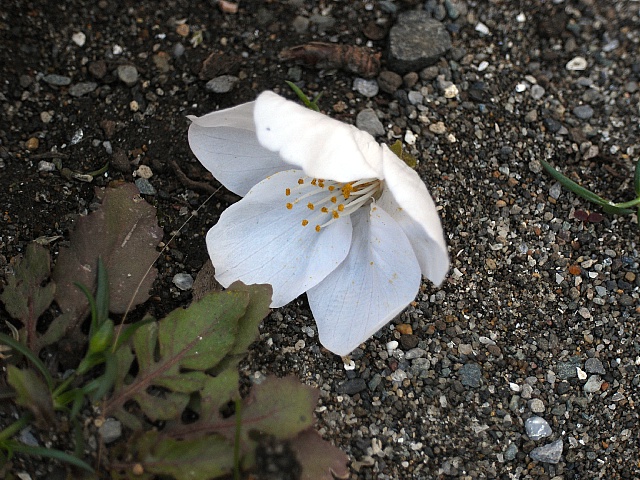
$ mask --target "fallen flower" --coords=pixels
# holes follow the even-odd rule
[[[449,259],[440,221],[432,198],[419,176],[384,145],[379,145],[370,134],[287,100],[272,92],[264,92],[255,101],[199,117],[190,117],[189,142],[195,155],[225,187],[244,198],[223,212],[218,222],[207,234],[207,246],[219,282],[226,287],[238,279],[246,284],[267,283],[273,286],[272,308],[283,306],[305,292],[318,327],[320,341],[329,351],[345,356],[402,311],[417,295],[423,275],[439,286],[449,269]]]

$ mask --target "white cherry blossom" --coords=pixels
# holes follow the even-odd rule
[[[238,279],[248,284],[267,283],[273,286],[272,308],[283,306],[305,292],[318,327],[320,341],[329,351],[345,356],[400,313],[417,295],[423,275],[439,286],[450,268],[447,249],[436,207],[425,185],[418,175],[384,145],[379,145],[370,134],[287,100],[272,92],[263,92],[256,101],[190,119],[189,143],[196,156],[225,187],[244,198],[223,212],[218,222],[207,234],[207,247],[219,282],[226,287]]]

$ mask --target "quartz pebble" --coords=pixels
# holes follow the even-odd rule
[[[587,62],[585,58],[580,56],[577,56],[572,59],[566,64],[566,69],[570,71],[581,71],[586,69],[587,67]]]
[[[563,443],[561,439],[549,444],[539,447],[534,448],[529,454],[529,455],[533,460],[545,463],[557,464],[560,460],[562,454],[563,448]]]
[[[379,93],[379,87],[376,80],[370,80],[362,78],[356,78],[353,82],[353,87],[357,92],[366,97],[373,97]]]
[[[118,439],[122,434],[122,427],[121,423],[117,420],[112,418],[107,418],[104,422],[99,429],[99,433],[102,438],[103,442],[106,444],[110,443]]]
[[[185,273],[179,273],[174,276],[172,280],[175,286],[184,291],[191,289],[193,285],[194,281],[193,277],[189,274]]]
[[[528,436],[533,440],[538,440],[542,438],[550,436],[552,432],[551,428],[546,420],[539,416],[532,416],[525,421],[525,429]]]

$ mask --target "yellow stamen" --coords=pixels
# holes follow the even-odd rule
[[[353,188],[353,183],[346,183],[341,189],[343,195],[345,200],[349,198],[351,194],[351,193],[354,189]]]
[[[332,213],[333,218],[335,219],[339,218],[339,215],[337,211],[333,210]]]
[[[300,178],[299,180],[298,178],[298,183],[299,185],[303,185],[304,183],[304,179]]]
[[[305,219],[303,219],[302,222],[302,226],[306,226],[308,225],[309,221]]]
[[[315,232],[320,232],[321,228],[321,226],[320,225],[316,225],[315,230],[317,231]]]
[[[311,209],[309,210],[314,210],[314,207],[315,209],[313,202],[312,204],[311,202],[307,204],[307,208]]]
[[[322,207],[321,210],[322,213],[328,213],[328,208],[326,207]]]
[[[293,208],[293,204],[291,203],[287,203],[286,206],[287,209],[291,210]]]
[[[336,203],[337,201],[337,197],[331,197],[330,200],[332,203]]]
[[[324,188],[324,180],[320,179],[318,181],[318,185],[320,188]]]
[[[344,204],[339,204],[338,207],[338,211],[340,212],[344,211]]]
[[[290,188],[286,188],[285,194],[287,195],[285,196],[290,196],[291,192]]]
[[[315,179],[312,179],[311,184],[315,186],[317,185],[317,179],[313,178]]]
[[[328,188],[329,191],[334,191],[336,187],[334,185],[330,185]]]

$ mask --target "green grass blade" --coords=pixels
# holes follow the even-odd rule
[[[300,88],[296,86],[293,82],[289,81],[285,81],[289,87],[293,90],[306,107],[312,110],[319,112],[319,108],[315,102],[319,99],[320,95],[319,95],[312,101],[304,94]]]
[[[28,359],[40,372],[44,378],[50,391],[52,391],[54,387],[53,379],[43,363],[32,351],[22,344],[6,334],[0,333],[0,342],[9,346],[14,350],[20,353]]]
[[[79,289],[80,289],[87,299],[90,307],[91,317],[91,321],[90,332],[96,331],[98,324],[98,316],[96,304],[95,300],[92,294],[86,286],[78,282],[74,282],[74,285]]]
[[[98,329],[108,318],[109,314],[109,286],[107,270],[101,257],[98,257],[98,264],[97,281],[96,298],[97,322]]]
[[[640,196],[640,158],[636,163],[634,179],[634,189],[635,193],[639,198]]]
[[[544,160],[540,160],[541,164],[549,174],[566,188],[581,197],[592,202],[604,207],[608,207],[613,206],[611,202],[599,196],[576,183],[565,176]]]
[[[92,467],[83,461],[74,456],[58,450],[41,447],[34,447],[25,445],[15,442],[11,442],[11,447],[13,451],[29,455],[35,455],[50,458],[73,465],[89,472],[93,472]]]

